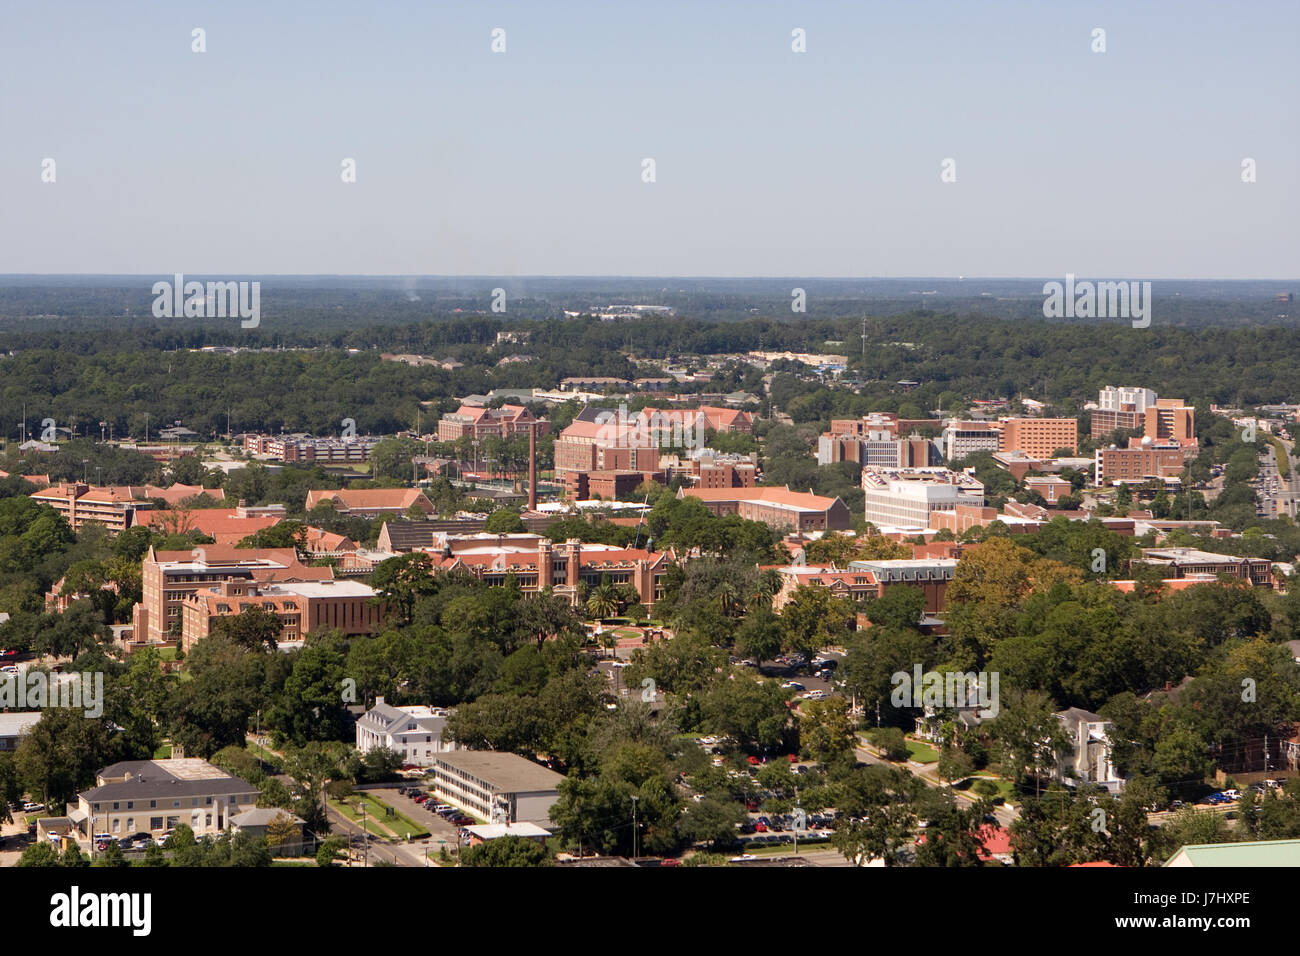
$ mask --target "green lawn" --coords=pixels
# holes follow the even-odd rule
[[[394,838],[405,841],[408,836],[417,839],[429,836],[429,831],[417,823],[404,816],[382,801],[367,793],[357,792],[344,803],[328,801],[353,822],[361,822],[364,816],[353,807],[359,802],[364,803],[366,812],[364,818],[366,831],[386,839]],[[394,811],[390,817],[388,810]]]
[[[401,839],[405,840],[409,836],[416,839],[422,839],[430,835],[428,830],[404,815],[386,803],[369,794],[362,794],[362,798],[366,803],[368,813],[379,820],[389,829]],[[391,809],[392,815],[387,815]]]
[[[167,759],[171,757],[172,753],[172,745],[169,743],[162,743],[152,755],[152,759]]]
[[[378,824],[373,813],[369,813],[369,808],[367,808],[368,816],[363,819],[362,812],[355,810],[352,802],[345,803],[333,800],[327,800],[328,805],[343,814],[346,818],[355,823],[364,825],[366,831],[382,839],[388,839],[392,836],[388,830]]]
[[[956,785],[956,789],[963,791],[971,796],[975,796],[972,786],[976,780],[989,780],[996,784],[998,789],[996,796],[1002,797],[1004,801],[1015,802],[1017,792],[1014,783],[991,774],[977,774],[967,778]]]
[[[910,739],[907,739],[906,743],[909,754],[909,759],[921,763],[937,763],[939,755],[936,750],[930,746],[922,742]]]
[[[757,856],[771,855],[776,856],[794,856],[794,844],[789,844],[754,847],[744,844],[741,850],[737,853],[730,853],[729,855],[751,854]],[[806,846],[812,845],[820,849],[826,848],[829,844],[829,837],[823,836],[806,838],[802,837],[798,840],[801,854]]]
[[[159,657],[163,661],[175,661],[177,658],[177,648],[173,647],[165,647],[158,650]]]

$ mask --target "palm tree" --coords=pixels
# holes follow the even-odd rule
[[[716,596],[722,614],[726,617],[735,617],[739,607],[739,592],[735,585],[729,580],[723,580],[716,589]]]
[[[618,610],[618,600],[613,586],[606,582],[602,582],[601,584],[592,589],[586,600],[586,608],[589,615],[594,619],[600,619],[614,616]]]

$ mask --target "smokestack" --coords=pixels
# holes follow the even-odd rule
[[[537,480],[536,457],[536,425],[529,425],[529,455],[528,510],[535,513],[537,506]]]

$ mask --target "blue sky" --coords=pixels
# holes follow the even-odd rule
[[[1119,278],[1292,278],[1300,272],[1299,4],[963,2],[374,2],[49,2],[0,8],[0,273],[262,273],[767,276],[1089,276]],[[1241,183],[1242,158],[1257,160],[1257,183]],[[791,29],[807,30],[807,53],[791,52]],[[343,158],[356,158],[357,183],[340,182]],[[191,53],[192,28],[206,29],[207,53]],[[492,28],[506,29],[506,53],[490,52]],[[641,182],[641,160],[655,158],[657,182]],[[1106,29],[1106,53],[1091,52],[1093,27]],[[56,160],[57,182],[41,183],[41,161]],[[957,182],[940,182],[941,161],[955,159]]]

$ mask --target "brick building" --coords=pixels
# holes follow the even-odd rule
[[[511,575],[525,595],[548,589],[577,605],[580,584],[592,589],[607,580],[614,585],[629,585],[636,589],[640,603],[649,608],[663,597],[667,570],[677,560],[674,551],[658,552],[570,540],[560,544],[535,534],[446,536],[440,548],[428,549],[438,570],[444,572],[465,571],[494,586],[504,586]]]
[[[517,434],[528,435],[531,429],[539,437],[547,433],[550,424],[544,419],[536,419],[525,406],[506,404],[496,409],[462,404],[457,411],[443,415],[438,424],[437,436],[440,442],[455,441],[466,436],[479,441],[487,437],[506,438]]]
[[[382,609],[375,601],[376,591],[361,582],[328,580],[261,584],[255,580],[226,579],[215,585],[190,592],[181,602],[181,649],[187,654],[196,642],[209,636],[213,623],[220,618],[235,616],[252,607],[257,607],[275,614],[281,622],[280,642],[299,641],[315,631],[336,630],[348,635],[374,634],[382,625]]]
[[[1129,448],[1111,447],[1095,451],[1094,478],[1095,484],[1099,487],[1116,481],[1141,482],[1151,478],[1164,479],[1181,475],[1185,465],[1184,447],[1174,442],[1155,442],[1148,438],[1131,438]]]
[[[189,595],[201,589],[232,580],[267,584],[284,581],[298,582],[332,580],[333,573],[330,567],[309,567],[299,562],[293,549],[239,549],[232,546],[208,545],[182,551],[158,551],[151,548],[142,561],[142,599],[133,609],[133,645],[170,642],[176,639],[182,626],[181,606]]]

